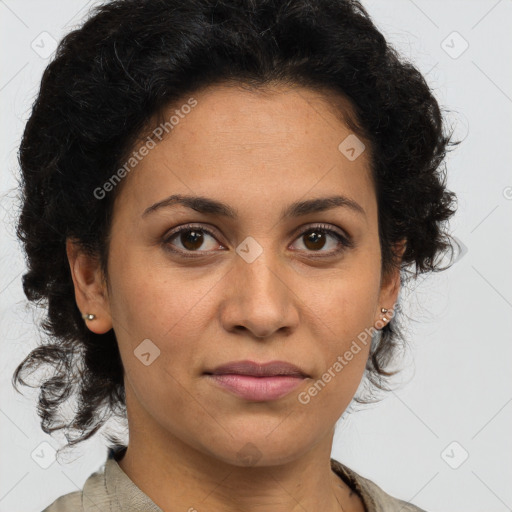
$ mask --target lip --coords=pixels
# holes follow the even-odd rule
[[[205,373],[205,375],[222,388],[244,399],[251,401],[263,401],[276,400],[287,395],[302,383],[309,376],[295,365],[282,361],[272,361],[264,363],[258,363],[251,361],[238,361],[225,364]]]
[[[298,367],[290,363],[283,361],[273,361],[262,363],[258,363],[248,360],[244,360],[242,361],[235,361],[219,366],[212,370],[204,373],[218,375],[232,374],[259,377],[290,376],[309,377],[305,372]]]

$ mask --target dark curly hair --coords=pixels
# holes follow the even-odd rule
[[[11,381],[16,389],[29,371],[49,364],[53,372],[40,383],[38,411],[44,433],[65,429],[68,447],[91,437],[111,415],[126,416],[123,370],[114,330],[98,336],[87,328],[77,307],[65,245],[67,238],[78,241],[84,251],[99,258],[106,277],[112,207],[120,186],[99,201],[93,192],[118,170],[136,141],[148,133],[151,122],[179,99],[210,85],[231,82],[256,88],[276,83],[334,92],[349,102],[351,114],[331,105],[371,148],[371,168],[377,199],[383,274],[400,266],[401,283],[424,272],[443,270],[438,256],[454,249],[445,225],[455,211],[456,196],[447,190],[444,159],[450,145],[457,144],[446,131],[440,107],[421,73],[386,42],[362,5],[356,0],[115,0],[94,9],[86,23],[63,38],[45,73],[19,148],[21,207],[16,232],[26,251],[28,269],[22,278],[26,298],[48,309],[41,326],[50,339],[31,352],[17,367]],[[404,337],[396,316],[381,330],[379,344],[370,351],[365,374],[374,387],[386,390],[390,363]],[[71,397],[77,399],[75,415],[71,420],[58,422],[60,407]],[[404,238],[407,244],[401,262],[392,248]]]

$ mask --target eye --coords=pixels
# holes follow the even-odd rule
[[[215,240],[215,236],[213,232],[201,226],[185,225],[172,232],[164,241],[165,247],[169,250],[187,257],[196,257],[186,253],[197,252],[207,252],[212,249],[206,248],[198,251],[204,244],[206,239],[209,237]],[[181,246],[174,250],[175,245],[171,243],[175,238]],[[219,244],[212,244],[214,246]]]
[[[353,243],[350,238],[338,232],[326,225],[320,225],[316,226],[313,226],[302,232],[298,238],[307,252],[318,252],[322,253],[321,257],[335,255],[343,251],[347,248],[353,247]],[[321,250],[327,247],[327,250]],[[329,243],[329,239],[331,239],[331,243]],[[329,245],[331,248],[329,251]]]
[[[215,234],[204,226],[184,225],[170,233],[164,240],[165,248],[173,253],[177,253],[185,257],[199,257],[215,249],[215,245],[225,249],[220,243],[210,243],[210,248],[205,242],[209,238],[216,240]],[[301,241],[304,248],[294,249],[295,250],[304,251],[312,253],[323,253],[320,257],[329,256],[333,256],[354,245],[351,239],[326,225],[319,225],[310,227],[300,233],[297,239]],[[323,250],[327,245],[328,249],[330,244],[331,250]],[[173,241],[178,241],[178,247]]]

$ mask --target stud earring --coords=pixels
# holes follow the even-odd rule
[[[385,314],[386,312],[387,314],[388,309],[384,308],[381,308],[381,312]],[[386,317],[382,317],[382,320],[385,322],[389,321],[388,320]]]
[[[96,317],[96,315],[92,314],[82,314],[82,318],[85,320],[94,320]]]

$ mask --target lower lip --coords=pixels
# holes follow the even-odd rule
[[[261,377],[233,374],[224,374],[222,375],[209,375],[214,381],[224,388],[238,396],[247,400],[256,401],[262,401],[275,400],[285,396],[297,387],[303,382],[304,378],[297,376],[281,376]]]

